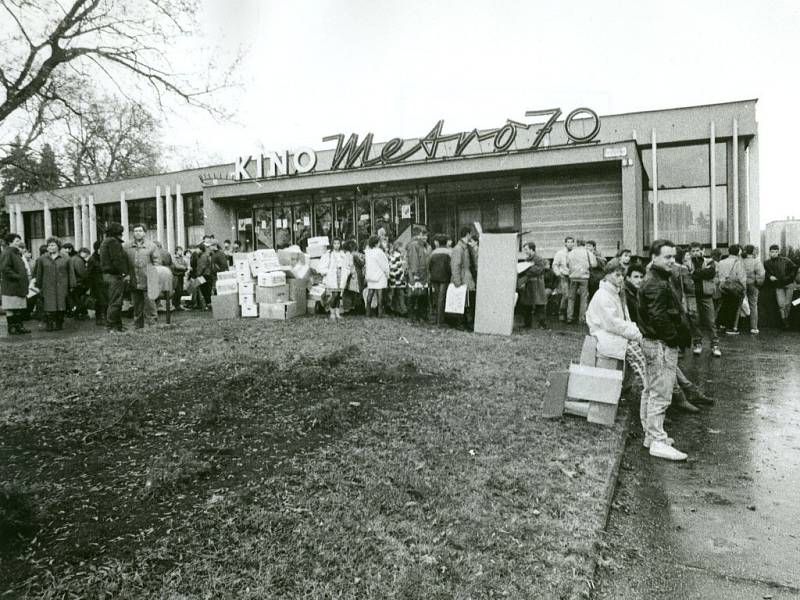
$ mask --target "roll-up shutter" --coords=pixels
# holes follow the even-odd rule
[[[534,241],[540,255],[550,258],[563,246],[564,237],[570,235],[577,239],[594,240],[604,256],[612,256],[621,248],[623,232],[622,191],[620,166],[596,165],[590,169],[580,168],[554,171],[546,170],[534,173],[522,180],[521,189],[521,228],[523,232],[523,241]]]

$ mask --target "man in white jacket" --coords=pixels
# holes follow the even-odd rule
[[[646,373],[644,355],[641,348],[642,335],[636,323],[631,320],[626,305],[622,300],[620,293],[624,286],[625,270],[621,265],[609,263],[605,268],[605,273],[597,291],[589,304],[586,314],[586,320],[591,335],[597,339],[597,352],[604,356],[626,361],[635,374],[639,377],[644,388]]]
[[[567,236],[564,240],[565,246],[557,251],[554,256],[552,263],[552,271],[558,277],[559,285],[559,291],[561,295],[559,310],[559,318],[562,322],[566,320],[569,289],[569,269],[567,260],[568,254],[574,247],[575,241],[572,236]]]

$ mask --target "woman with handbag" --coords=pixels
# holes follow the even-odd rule
[[[721,296],[718,321],[721,329],[730,335],[736,335],[735,324],[736,316],[745,294],[747,278],[743,263],[740,257],[741,248],[736,243],[729,247],[729,255],[719,263],[717,271],[719,280],[719,288]]]

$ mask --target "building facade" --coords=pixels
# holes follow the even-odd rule
[[[639,254],[654,238],[667,237],[678,243],[699,242],[710,248],[737,243],[759,244],[758,139],[754,100],[603,116],[583,107],[563,116],[562,110],[528,111],[521,121],[510,119],[496,128],[450,133],[441,120],[419,138],[373,142],[373,134],[339,134],[322,138],[328,149],[297,148],[239,157],[230,164],[105,183],[6,196],[12,229],[22,233],[34,250],[51,234],[85,247],[101,236],[103,225],[117,220],[127,227],[140,222],[147,226],[149,235],[171,249],[196,243],[206,231],[221,239],[239,240],[245,250],[301,244],[309,237],[325,235],[362,241],[382,227],[393,237],[409,236],[411,223],[425,222],[431,231],[455,235],[460,226],[478,221],[486,231],[520,232],[520,243],[533,239],[544,256],[552,256],[567,235],[596,241],[600,250],[609,256],[626,247]]]
[[[791,248],[796,250],[800,249],[800,219],[789,218],[785,220],[773,221],[766,224],[764,235],[764,246],[762,250],[765,254],[770,245],[777,244],[784,250]]]

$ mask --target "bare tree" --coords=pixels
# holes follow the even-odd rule
[[[159,122],[143,105],[115,98],[107,97],[89,103],[78,115],[66,119],[66,159],[70,167],[65,179],[74,184],[83,184],[152,174],[160,168],[161,146],[159,139]]]
[[[140,100],[147,87],[161,107],[166,96],[176,97],[188,104],[220,114],[210,101],[212,93],[226,86],[234,65],[223,71],[209,67],[204,76],[177,72],[167,58],[168,50],[183,36],[191,32],[198,7],[198,0],[34,0],[0,0],[0,14],[7,14],[0,21],[0,101],[0,126],[15,113],[26,121],[27,132],[23,136],[23,145],[28,146],[44,131],[51,120],[63,117],[65,112],[80,114],[81,108],[76,101],[87,86],[104,77],[116,86],[120,94]],[[208,80],[215,73],[219,73],[217,82]]]

